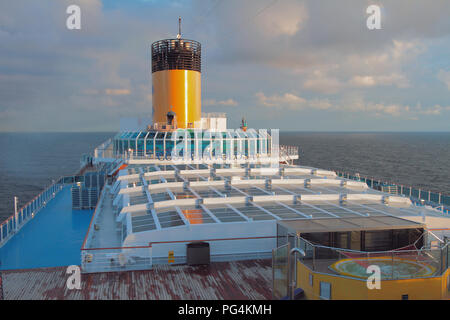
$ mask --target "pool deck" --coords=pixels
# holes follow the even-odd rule
[[[0,248],[0,270],[41,268],[72,265],[79,265],[81,260],[80,249],[85,236],[92,216],[93,210],[72,210],[71,203],[71,185],[64,187],[59,193],[15,234],[4,246]]]
[[[177,299],[214,300],[231,299],[246,300],[263,299],[272,299],[272,275],[271,260],[248,260],[246,261],[224,262],[213,263],[208,266],[166,265],[158,265],[151,270],[85,274],[81,274],[81,290],[67,290],[66,283],[68,277],[65,267],[35,269],[31,270],[19,270],[1,271],[0,276],[3,280],[3,299],[8,300],[28,299],[33,300],[53,300],[57,299],[70,300],[94,300],[98,299],[117,300],[137,300],[160,299],[166,300]]]

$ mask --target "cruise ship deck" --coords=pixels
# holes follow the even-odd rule
[[[270,258],[276,243],[276,221],[289,220],[300,220],[341,219],[355,217],[397,217],[429,224],[429,229],[433,232],[433,226],[439,226],[437,234],[449,232],[450,218],[437,210],[431,208],[416,206],[406,197],[390,195],[370,188],[364,183],[337,177],[335,172],[300,166],[283,166],[275,168],[252,164],[234,166],[226,165],[155,165],[133,164],[120,171],[114,184],[105,188],[92,220],[82,251],[82,272],[117,271],[148,269],[155,265],[168,263],[171,255],[174,263],[186,263],[186,245],[192,242],[207,241],[211,248],[211,261],[232,261]]]

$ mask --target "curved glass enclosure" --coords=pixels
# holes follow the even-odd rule
[[[246,131],[238,130],[229,130],[221,132],[204,130],[179,130],[175,131],[122,132],[118,133],[113,140],[113,150],[115,156],[128,156],[158,159],[187,158],[195,159],[206,158],[212,159],[225,157],[237,159],[238,158],[256,158],[262,156],[266,157],[271,155],[273,141],[270,133],[266,130],[250,130]]]

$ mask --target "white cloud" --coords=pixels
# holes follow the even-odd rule
[[[336,93],[344,86],[342,82],[335,77],[327,75],[317,70],[313,72],[313,75],[308,78],[304,81],[303,86],[305,89],[320,93],[328,94],[332,94]]]
[[[259,92],[255,94],[258,101],[263,105],[269,107],[288,107],[296,109],[302,108],[306,100],[294,94],[290,93],[286,93],[282,95],[278,95],[266,96],[263,92]]]
[[[378,75],[370,76],[366,75],[366,76],[357,75],[350,79],[349,84],[350,87],[362,88],[366,87],[366,88],[378,86],[396,86],[400,88],[405,88],[409,87],[409,81],[403,74],[393,73],[388,75]]]
[[[323,55],[313,68],[304,67],[294,68],[292,72],[304,76],[303,88],[315,92],[326,94],[334,94],[342,92],[348,89],[359,88],[365,89],[383,86],[391,86],[399,88],[406,88],[410,87],[410,81],[403,72],[404,67],[409,62],[418,57],[425,49],[424,45],[417,41],[412,41],[408,42],[404,41],[393,40],[390,45],[375,52],[363,53],[353,53],[336,58],[331,56]]]
[[[450,90],[450,70],[448,71],[440,70],[437,77],[441,81],[447,86],[448,90]]]
[[[256,22],[259,30],[263,32],[265,36],[274,37],[285,35],[288,36],[292,36],[299,32],[305,24],[308,17],[307,9],[303,4],[296,1],[285,1],[276,3],[272,6],[267,8],[264,13],[259,15]]]
[[[328,99],[314,99],[308,100],[291,93],[277,94],[270,96],[266,96],[262,91],[255,94],[259,104],[264,106],[273,108],[298,110],[305,109],[352,113],[362,113],[378,117],[387,116],[412,120],[416,120],[420,116],[426,115],[431,116],[436,116],[440,115],[442,111],[450,111],[450,106],[443,107],[439,105],[425,108],[418,104],[414,107],[395,103],[378,103],[367,101],[359,97],[355,97],[348,99],[341,100],[335,103],[330,102]]]
[[[128,89],[105,89],[105,93],[108,95],[128,95],[132,92]]]
[[[205,106],[237,106],[238,104],[234,99],[230,98],[225,100],[207,99],[202,102],[202,104]]]

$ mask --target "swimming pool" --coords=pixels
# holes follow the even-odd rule
[[[431,276],[435,273],[436,268],[426,263],[414,260],[415,259],[398,258],[392,259],[392,257],[378,257],[374,258],[363,258],[343,259],[336,262],[330,266],[332,270],[342,275],[360,278],[367,278],[370,274],[366,272],[368,265],[376,265],[380,267],[381,275],[381,279],[389,279],[393,277],[395,279],[406,279],[414,277],[426,277]]]
[[[0,249],[0,270],[17,269],[25,269],[74,265],[80,265],[80,261],[81,257],[80,250],[92,216],[93,210],[72,210],[71,199],[70,186],[66,186],[63,190],[40,211],[12,238]]]

